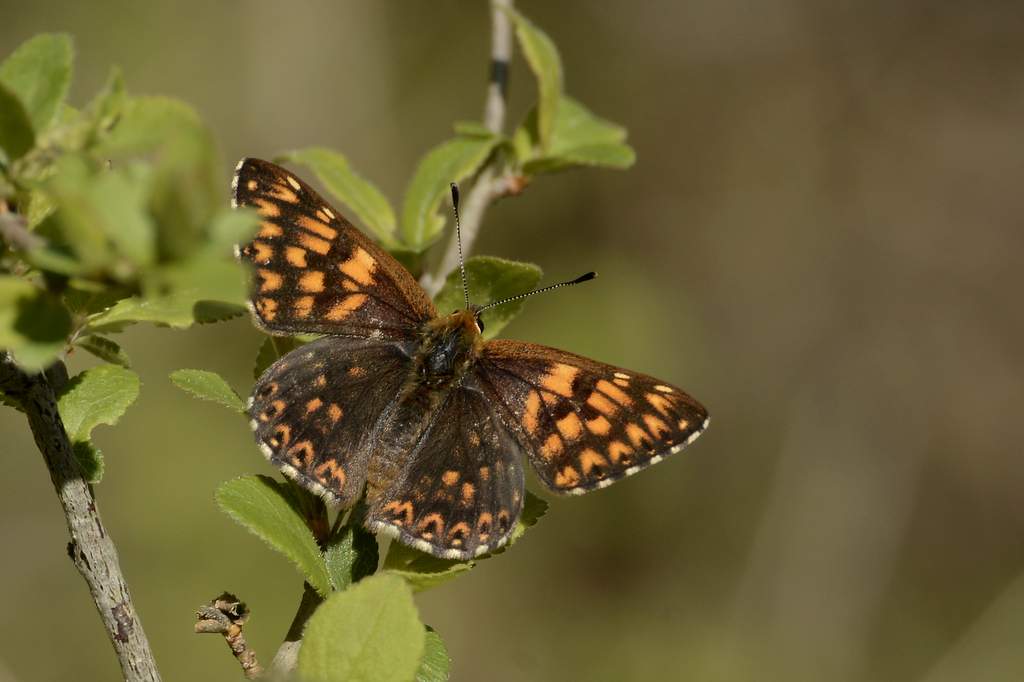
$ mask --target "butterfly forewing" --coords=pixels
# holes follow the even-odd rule
[[[523,449],[470,376],[463,385],[452,392],[409,451],[401,453],[406,462],[403,472],[379,495],[370,494],[367,524],[373,531],[390,533],[404,543],[444,558],[467,559],[495,549],[505,544],[522,509],[524,489]]]
[[[276,164],[250,158],[239,163],[234,182],[235,205],[255,208],[262,222],[255,239],[239,248],[239,257],[253,265],[256,274],[251,300],[254,313],[262,326],[275,333],[310,333],[341,334],[377,338],[410,338],[423,322],[437,315],[427,294],[398,262],[333,210],[313,189]]]
[[[539,345],[497,339],[486,344],[478,371],[489,399],[502,406],[509,422],[514,426],[541,481],[555,493],[580,494],[607,486],[678,451],[696,439],[709,423],[705,408],[682,390],[654,378]]]
[[[285,355],[264,372],[254,387],[248,411],[257,441],[270,462],[304,487],[334,503],[345,506],[358,499],[366,482],[367,462],[373,453],[371,437],[374,427],[394,402],[409,371],[408,351],[399,344],[378,343],[347,337],[325,337],[307,344]]]

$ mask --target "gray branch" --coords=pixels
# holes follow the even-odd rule
[[[201,606],[196,613],[197,621],[194,628],[196,633],[203,634],[215,633],[222,635],[229,648],[239,664],[246,679],[256,679],[262,675],[263,671],[254,650],[250,648],[243,632],[243,626],[248,619],[250,613],[246,605],[231,593],[224,593],[206,605]]]
[[[485,126],[493,133],[499,134],[503,132],[506,115],[506,95],[509,67],[513,46],[511,22],[506,10],[513,8],[513,0],[492,0],[492,31],[491,72],[485,104],[484,119]],[[465,200],[461,216],[462,248],[467,257],[478,235],[486,209],[497,199],[520,190],[521,185],[518,179],[502,173],[496,161],[492,161],[481,172]],[[459,250],[457,233],[453,230],[441,260],[433,273],[427,272],[421,277],[421,284],[432,297],[443,287],[447,274],[459,265]]]
[[[272,662],[272,668],[274,672],[284,677],[293,671],[296,666],[306,623],[323,601],[323,599],[312,586],[305,582],[302,599],[284,641],[276,653]]]
[[[24,411],[38,448],[43,455],[59,500],[63,508],[71,540],[66,552],[86,582],[120,663],[126,682],[158,682],[160,675],[119,565],[116,549],[100,518],[95,498],[78,465],[59,413],[55,394],[68,379],[64,363],[58,362],[44,374],[31,374],[18,367],[7,353],[0,353],[0,390],[18,402]]]

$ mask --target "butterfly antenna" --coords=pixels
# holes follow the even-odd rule
[[[477,309],[477,313],[495,307],[508,303],[520,300],[537,294],[568,286],[579,284],[593,279],[597,276],[595,272],[588,272],[572,280],[565,281],[547,286],[541,288],[489,303],[481,308]]]
[[[465,269],[461,237],[461,231],[459,215],[459,190],[456,182],[450,183],[452,202],[457,235],[457,239],[460,271],[466,306],[467,309],[471,307],[466,273]]]

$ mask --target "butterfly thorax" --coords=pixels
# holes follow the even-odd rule
[[[462,310],[429,322],[424,326],[419,347],[415,359],[415,382],[435,389],[458,384],[467,369],[479,355],[483,346],[483,340],[473,312],[469,310]]]

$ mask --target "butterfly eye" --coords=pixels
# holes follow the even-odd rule
[[[485,327],[481,316],[478,316],[474,319],[479,332],[483,334]]]

